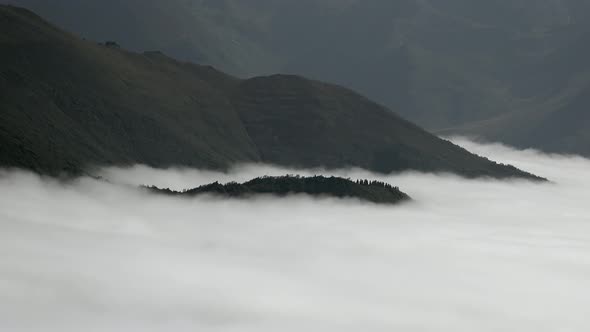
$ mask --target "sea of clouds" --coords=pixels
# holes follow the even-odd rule
[[[359,170],[346,170],[328,173],[354,178],[381,179],[399,187],[414,198],[413,202],[393,207],[368,204],[353,200],[315,199],[304,196],[281,199],[268,197],[252,200],[221,200],[213,198],[181,199],[148,194],[135,186],[145,184],[182,189],[215,181],[246,180],[259,175],[322,174],[321,170],[299,171],[263,166],[242,166],[227,174],[192,170],[156,170],[140,166],[127,169],[107,169],[99,171],[109,182],[86,178],[65,183],[20,171],[0,170],[0,331],[26,332],[245,331],[269,332],[334,331],[485,331],[589,331],[590,323],[590,160],[572,156],[545,155],[534,151],[517,151],[501,145],[481,144],[458,138],[456,142],[472,151],[551,179],[551,183],[540,184],[523,181],[465,180],[455,176],[411,173],[382,176]]]

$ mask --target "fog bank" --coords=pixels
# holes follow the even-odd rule
[[[289,199],[219,200],[212,198],[182,199],[150,195],[134,187],[141,183],[183,189],[214,181],[247,180],[259,175],[322,174],[321,170],[296,171],[257,165],[241,166],[226,174],[191,170],[155,170],[140,166],[127,169],[105,169],[100,172],[110,183],[84,178],[65,184],[19,171],[0,171],[0,331],[177,331],[450,331],[587,331],[590,323],[590,247],[590,161],[579,157],[547,155],[532,151],[517,151],[501,145],[475,143],[461,138],[454,141],[479,154],[514,165],[554,181],[546,185],[521,181],[465,180],[455,176],[411,173],[382,176],[355,169],[328,173],[354,178],[381,179],[399,187],[416,201],[395,207],[366,204],[354,200],[314,199],[300,195]]]

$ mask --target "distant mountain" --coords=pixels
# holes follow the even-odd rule
[[[579,154],[585,156],[590,156],[590,75],[583,77],[577,77],[561,91],[542,103],[531,102],[522,106],[519,110],[482,121],[470,123],[438,132],[444,135],[463,135],[495,141],[501,141],[522,148],[534,148],[553,153],[570,154]]]
[[[159,49],[179,59],[211,64],[241,78],[278,72],[291,73],[335,83],[354,89],[432,131],[475,134],[508,143],[557,151],[586,153],[586,143],[571,143],[575,138],[561,133],[568,132],[567,122],[555,121],[541,141],[534,132],[546,129],[526,124],[541,122],[551,113],[551,121],[559,120],[562,108],[586,106],[574,102],[574,91],[583,91],[587,74],[587,57],[575,56],[588,43],[590,2],[585,0],[221,0],[8,0],[14,3],[32,8],[70,30],[93,40],[115,40],[134,50]],[[518,122],[523,130],[514,133],[515,123],[500,121],[527,112],[530,120]]]
[[[29,168],[43,173],[80,172],[90,165],[126,165],[140,163],[157,167],[186,166],[220,169],[241,162],[263,162],[295,167],[358,167],[384,172],[403,170],[444,171],[470,176],[513,177],[533,177],[510,166],[499,165],[434,136],[397,116],[389,110],[345,88],[295,76],[279,75],[240,80],[209,67],[177,61],[158,52],[139,54],[126,51],[113,42],[98,44],[61,31],[27,10],[0,5],[0,161],[0,165]]]
[[[364,201],[380,204],[396,204],[410,200],[409,196],[395,187],[383,182],[363,180],[354,181],[337,177],[326,177],[322,176],[306,177],[293,176],[271,177],[266,176],[254,179],[242,184],[233,182],[225,184],[221,184],[217,182],[180,192],[154,187],[144,187],[152,192],[166,195],[192,197],[203,195],[210,195],[234,198],[250,198],[262,195],[275,195],[281,197],[299,194],[318,196],[342,198],[354,198]]]
[[[590,28],[587,33],[578,35],[562,47],[550,53],[532,67],[528,74],[531,79],[531,87],[540,91],[535,97],[521,101],[518,107],[497,116],[487,119],[454,127],[440,133],[447,134],[459,134],[475,136],[498,141],[502,141],[512,145],[524,148],[535,148],[554,153],[580,154],[586,156],[590,155]]]

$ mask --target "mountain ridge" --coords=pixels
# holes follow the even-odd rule
[[[0,98],[3,111],[0,116],[0,165],[27,168],[46,173],[79,172],[89,166],[144,164],[154,167],[180,166],[223,169],[237,163],[262,162],[284,166],[337,168],[360,167],[375,171],[388,172],[412,169],[430,172],[454,172],[465,176],[516,177],[538,178],[513,167],[497,164],[438,138],[394,114],[389,110],[346,88],[297,76],[277,75],[241,80],[210,67],[177,61],[159,52],[133,53],[109,43],[103,44],[81,39],[54,27],[26,10],[0,5],[0,14],[4,18],[0,23],[0,71],[4,83]]]
[[[209,64],[242,78],[282,72],[296,74],[349,87],[384,105],[424,128],[434,132],[454,128],[454,133],[473,134],[515,145],[555,151],[561,150],[586,154],[590,140],[582,133],[573,137],[563,130],[549,130],[542,140],[534,139],[541,130],[526,123],[555,122],[556,118],[545,121],[546,113],[560,110],[566,99],[557,104],[552,102],[568,92],[570,83],[590,77],[589,73],[577,74],[587,68],[584,56],[590,30],[587,15],[590,11],[590,2],[582,0],[508,0],[486,1],[458,0],[353,0],[341,1],[319,0],[252,0],[248,1],[226,0],[172,0],[164,2],[153,0],[53,0],[10,0],[10,2],[38,10],[67,29],[94,40],[118,40],[124,47],[139,51],[158,48],[176,58]],[[500,129],[500,120],[517,113],[530,115],[519,126],[532,136],[514,135],[509,124]],[[496,127],[482,127],[481,123],[497,123]],[[571,140],[580,140],[581,144],[572,144]]]

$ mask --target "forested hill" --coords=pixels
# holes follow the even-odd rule
[[[381,204],[395,204],[410,200],[409,196],[391,185],[377,181],[359,180],[355,181],[337,177],[326,177],[322,176],[306,177],[293,176],[271,177],[266,176],[254,179],[242,184],[234,182],[223,184],[217,182],[180,192],[152,187],[145,187],[152,192],[169,195],[191,197],[202,195],[210,195],[237,198],[249,198],[261,195],[276,195],[281,197],[298,194],[305,194],[313,196],[344,198],[354,198],[365,201]]]
[[[83,39],[59,29],[27,10],[8,6],[0,6],[0,153],[0,165],[31,169],[41,173],[79,173],[89,166],[116,166],[143,164],[155,167],[179,166],[220,169],[244,162],[261,162],[293,167],[324,167],[329,168],[358,167],[381,172],[416,170],[431,172],[451,172],[466,176],[513,177],[537,178],[512,166],[501,165],[474,155],[455,145],[430,134],[387,109],[348,89],[296,76],[279,75],[241,80],[225,74],[211,67],[177,61],[159,52],[133,53],[122,48],[115,42],[100,43]]]

